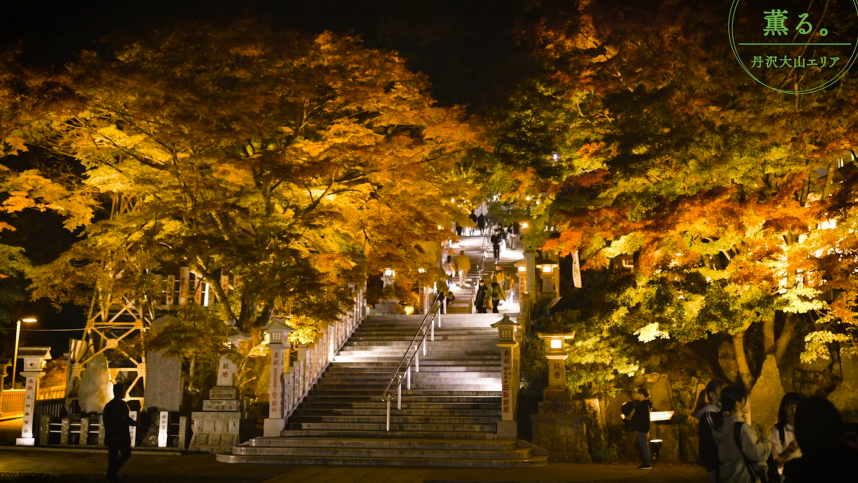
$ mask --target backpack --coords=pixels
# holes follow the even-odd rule
[[[770,483],[768,468],[765,470],[758,469],[756,463],[748,459],[742,450],[741,436],[742,427],[745,423],[738,421],[733,426],[734,441],[745,463],[747,469],[751,476],[752,481],[755,483]],[[778,476],[778,481],[780,481]]]
[[[623,420],[625,427],[631,427],[631,422],[630,415],[634,409],[636,401],[632,400],[625,403],[621,406],[621,412],[624,416]]]
[[[770,482],[780,482],[780,475],[778,471],[778,466],[776,461],[774,455],[770,454],[766,462],[768,467],[767,474]],[[785,441],[785,427],[780,423],[776,423],[775,426],[778,430],[778,433],[781,446],[783,448]]]

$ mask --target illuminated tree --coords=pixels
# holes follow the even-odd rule
[[[845,78],[829,92],[791,97],[762,88],[741,70],[723,38],[725,5],[693,5],[686,2],[547,2],[534,7],[534,22],[523,26],[545,68],[545,75],[522,86],[512,99],[513,111],[500,122],[496,144],[504,180],[503,199],[537,211],[536,227],[557,226],[561,237],[549,239],[541,228],[530,235],[532,240],[563,255],[579,250],[585,269],[604,271],[589,277],[580,313],[567,323],[577,327],[576,344],[582,350],[569,361],[606,367],[609,374],[635,374],[642,346],[628,343],[635,340],[663,349],[664,344],[686,345],[718,333],[734,343],[741,381],[750,388],[761,360],[748,360],[753,351],[744,337],[752,328],[760,334],[760,355],[771,354],[781,363],[789,347],[802,347],[802,336],[809,334],[805,359],[828,355],[828,342],[846,344],[840,348],[855,351],[846,328],[854,324],[855,215],[849,202],[853,181],[834,174],[838,159],[848,156],[858,130],[854,79]],[[633,270],[623,269],[622,258]]]
[[[55,80],[74,93],[74,110],[63,100],[47,122],[30,122],[4,136],[9,144],[23,138],[26,143],[79,161],[84,174],[77,180],[56,180],[31,171],[7,176],[7,210],[63,207],[76,200],[77,204],[66,211],[69,226],[86,225],[85,237],[53,263],[33,269],[34,296],[84,303],[94,286],[117,293],[133,291],[158,295],[159,272],[184,263],[212,286],[223,318],[234,318],[244,331],[265,325],[276,310],[320,319],[334,319],[348,296],[343,287],[385,267],[395,268],[404,281],[417,279],[417,268],[431,264],[417,242],[447,239],[452,220],[463,215],[452,197],[470,197],[471,187],[462,177],[460,163],[479,142],[461,109],[434,107],[426,77],[408,71],[396,54],[366,49],[358,39],[326,33],[312,38],[289,32],[276,33],[258,23],[246,22],[227,28],[208,25],[187,25],[157,32],[102,55],[86,51]],[[234,292],[223,293],[219,281],[221,274],[237,275],[240,281]],[[93,210],[106,204],[113,211],[109,220]],[[435,274],[430,270],[421,276],[428,282]]]

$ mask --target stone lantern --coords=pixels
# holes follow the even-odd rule
[[[539,338],[545,340],[546,347],[545,354],[548,360],[549,370],[549,385],[546,391],[567,391],[566,382],[565,365],[565,361],[568,357],[565,347],[565,340],[574,338],[574,333],[567,333],[549,334],[537,333]]]
[[[514,264],[518,278],[518,283],[519,291],[518,302],[520,303],[524,298],[524,294],[527,290],[527,258],[523,258]]]
[[[544,293],[549,292],[558,292],[559,284],[559,265],[556,261],[545,258],[542,258],[535,260],[534,264],[539,275],[539,279],[542,283],[541,291]]]
[[[283,375],[288,369],[289,349],[290,351],[289,335],[293,329],[287,325],[283,319],[272,318],[271,322],[264,328],[268,330],[270,335],[269,349],[271,354],[271,359],[269,389],[269,416],[264,421],[264,437],[279,436],[285,425]]]
[[[497,426],[498,439],[517,439],[516,405],[518,391],[520,384],[520,365],[519,322],[511,320],[507,314],[502,319],[490,326],[498,329],[499,335],[497,346],[501,348],[502,400],[502,417]]]
[[[24,411],[21,434],[21,438],[16,438],[16,445],[23,446],[34,446],[35,440],[33,429],[33,422],[38,391],[39,379],[44,375],[43,370],[47,360],[51,359],[50,351],[50,347],[21,347],[18,352],[18,357],[24,359],[23,370],[20,374],[25,377],[26,381],[25,390]]]

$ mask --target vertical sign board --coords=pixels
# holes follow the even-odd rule
[[[270,396],[269,415],[269,419],[282,419],[282,409],[283,405],[281,377],[283,372],[285,351],[280,345],[271,344],[269,347],[271,351],[271,364],[269,392]]]
[[[169,420],[169,411],[161,411],[159,415],[158,447],[167,447],[168,442]]]
[[[129,430],[131,442],[131,447],[136,447],[136,437],[137,429],[136,425],[131,427],[130,425]],[[130,411],[130,418],[134,421],[138,420],[138,411]]]
[[[502,420],[513,420],[512,408],[511,391],[510,385],[511,381],[511,370],[512,368],[511,347],[502,347]]]
[[[21,437],[27,439],[33,438],[33,424],[34,412],[37,388],[37,377],[27,376],[26,379],[26,385],[23,421]]]
[[[573,265],[573,284],[575,288],[581,288],[582,286],[580,268],[580,264],[579,253],[577,249],[572,253]]]

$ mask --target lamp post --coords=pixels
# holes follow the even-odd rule
[[[12,382],[12,389],[15,389],[15,383],[17,364],[20,331],[22,322],[27,323],[36,323],[37,319],[31,317],[17,320],[15,345],[13,361]]]

